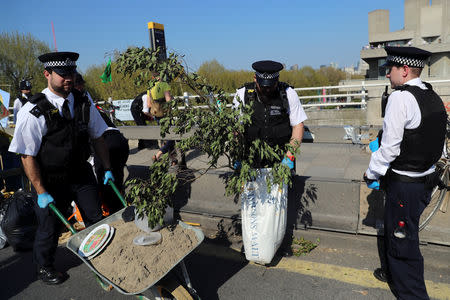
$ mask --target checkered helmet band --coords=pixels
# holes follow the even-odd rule
[[[44,63],[44,68],[50,67],[76,67],[76,61],[73,61],[68,58],[64,61],[49,61]]]
[[[423,68],[425,65],[425,61],[420,59],[403,57],[399,56],[388,56],[386,60],[389,62],[393,62],[393,63],[402,65],[406,65],[410,67]]]
[[[274,79],[279,77],[279,72],[271,73],[261,73],[257,71],[255,73],[257,77],[264,79]]]

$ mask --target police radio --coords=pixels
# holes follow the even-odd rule
[[[382,95],[381,98],[381,117],[384,118],[385,114],[385,110],[386,108],[389,95],[388,91],[388,87],[386,84],[385,90]]]

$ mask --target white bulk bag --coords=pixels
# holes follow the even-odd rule
[[[270,263],[281,243],[284,237],[286,227],[287,215],[287,185],[283,184],[281,188],[277,185],[273,185],[270,193],[267,192],[267,184],[266,182],[267,176],[272,176],[270,167],[262,169],[258,169],[258,175],[254,181],[247,182],[241,195],[241,202],[242,232],[245,254],[247,260],[262,264],[266,264]]]

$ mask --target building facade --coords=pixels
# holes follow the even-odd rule
[[[380,79],[385,77],[385,69],[381,66],[385,61],[387,55],[384,49],[385,46],[412,46],[417,47],[432,53],[422,73],[422,78],[430,77],[435,78],[450,77],[450,5],[449,0],[404,0],[404,28],[400,30],[391,32],[389,30],[389,11],[381,9],[369,12],[368,21],[368,30],[369,44],[362,49],[360,54],[362,59],[369,64],[369,69],[366,73],[366,78],[371,79]]]

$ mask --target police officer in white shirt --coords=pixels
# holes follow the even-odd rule
[[[21,96],[15,99],[13,106],[14,121],[14,125],[16,123],[17,119],[17,114],[18,112],[27,101],[32,97],[32,93],[31,92],[32,86],[30,81],[23,79],[19,84],[19,88],[21,91]]]
[[[252,122],[245,130],[244,136],[246,140],[247,146],[253,141],[257,139],[263,140],[273,147],[277,146],[281,149],[279,154],[282,159],[282,163],[289,167],[291,170],[295,170],[295,153],[291,153],[286,146],[289,142],[296,149],[299,147],[303,137],[304,129],[304,122],[307,118],[297,94],[288,84],[279,81],[279,72],[284,68],[281,63],[269,60],[253,62],[252,67],[255,70],[254,81],[246,84],[241,88],[237,90],[233,102],[233,106],[235,109],[239,107],[239,100],[246,104],[253,102],[253,113],[251,117]],[[292,256],[291,246],[294,220],[290,220],[293,215],[294,210],[290,207],[287,208],[292,212],[288,216],[288,223],[284,240],[277,253],[282,256]],[[274,163],[266,158],[262,158],[256,157],[253,167],[258,168],[272,167]],[[235,167],[239,167],[239,162],[235,165]]]
[[[264,138],[271,146],[280,145],[283,149],[285,144],[291,142],[295,147],[299,147],[304,133],[304,122],[307,118],[297,94],[289,85],[283,82],[279,82],[279,72],[284,68],[281,63],[269,60],[253,62],[252,67],[255,71],[254,82],[247,83],[241,88],[237,90],[233,102],[233,108],[239,107],[239,99],[245,104],[253,100],[256,107],[252,117],[252,124],[246,131],[246,137],[249,141],[259,138]],[[289,151],[286,151],[282,162],[287,165],[290,169],[294,169],[295,155]],[[259,168],[271,162],[261,162]]]
[[[418,227],[419,217],[430,200],[432,184],[430,182],[435,170],[434,164],[440,159],[445,139],[447,114],[441,99],[433,90],[431,85],[421,81],[419,77],[427,59],[432,53],[413,47],[386,47],[387,57],[386,61],[387,75],[394,90],[389,97],[386,106],[382,134],[378,149],[374,148],[368,168],[363,177],[369,188],[379,189],[379,179],[383,177],[386,195],[384,222],[385,251],[387,262],[387,270],[378,269],[373,273],[377,279],[390,282],[394,295],[399,299],[429,299],[424,282],[424,270],[423,259],[419,247]]]
[[[13,139],[8,151],[20,154],[25,172],[37,195],[35,208],[38,224],[33,251],[33,261],[37,266],[38,278],[47,284],[58,284],[63,282],[67,276],[55,270],[53,265],[58,238],[58,229],[60,222],[50,210],[48,204],[52,203],[64,213],[73,199],[79,208],[86,226],[93,224],[102,218],[100,203],[97,196],[96,181],[92,169],[87,160],[90,154],[89,138],[95,151],[103,160],[106,171],[104,175],[104,185],[110,180],[114,180],[110,168],[108,152],[102,136],[107,126],[96,109],[85,96],[76,90],[72,91],[76,64],[79,54],[71,52],[55,52],[41,55],[39,59],[44,65],[44,75],[48,82],[48,87],[31,98],[18,113],[17,122]]]

